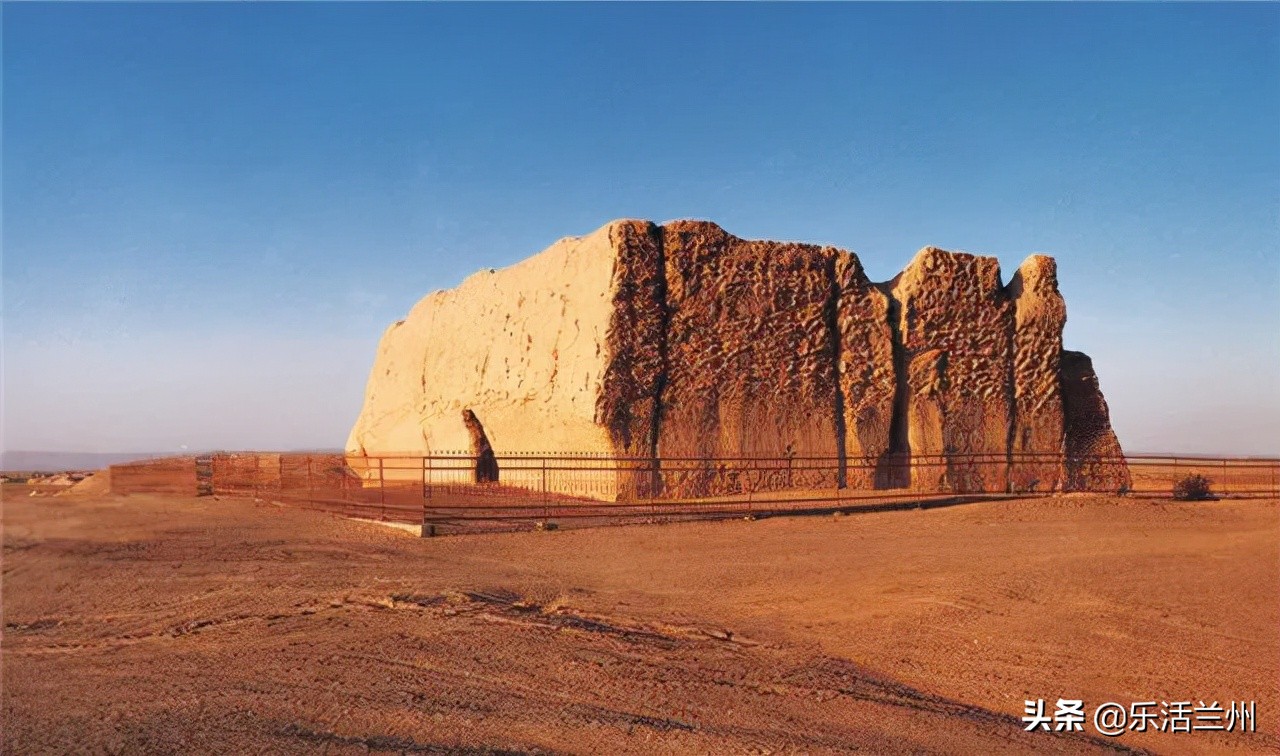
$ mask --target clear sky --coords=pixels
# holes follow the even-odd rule
[[[6,449],[85,451],[341,447],[358,411],[380,333],[424,295],[485,267],[500,267],[620,217],[713,219],[738,236],[831,243],[857,252],[874,279],[890,279],[924,244],[999,256],[1007,277],[1029,252],[1056,255],[1069,311],[1066,344],[1092,354],[1122,444],[1133,450],[1280,454],[1280,6],[1155,4],[795,5],[153,4],[4,4],[3,9],[3,442]]]

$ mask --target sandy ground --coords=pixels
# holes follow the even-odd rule
[[[1280,748],[1280,508],[1275,500],[1186,504],[1083,497],[970,504],[937,510],[422,539],[386,527],[241,500],[136,495],[29,498],[7,490],[4,505],[3,749],[7,752],[454,752],[743,753],[796,752],[1078,752],[1143,749],[1172,753],[1275,752]],[[1102,701],[1256,700],[1257,733],[1128,733],[1120,737],[1026,733],[1020,720],[1026,698],[1083,698],[1089,711]]]

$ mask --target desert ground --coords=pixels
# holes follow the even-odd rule
[[[22,486],[6,486],[3,516],[3,748],[6,753],[325,752],[495,753],[1048,752],[1276,753],[1280,745],[1280,503],[1274,500],[1186,502],[1080,496],[975,503],[937,509],[419,539],[398,529],[243,499],[102,493],[30,498]],[[1180,700],[1257,701],[1257,733],[1127,733],[1120,737],[1023,731],[1024,700],[1063,697],[1087,703]]]

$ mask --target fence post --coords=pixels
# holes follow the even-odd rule
[[[651,518],[656,520],[659,478],[659,462],[656,455],[646,458],[644,465],[648,478],[648,485],[642,490],[649,503],[649,511]]]
[[[842,487],[839,473],[840,467],[840,458],[836,457],[837,475],[835,490],[835,502],[838,508],[841,495],[840,492]],[[845,458],[845,478],[844,485],[848,486],[847,473],[848,475],[847,457]]]
[[[541,484],[543,507],[543,516],[544,520],[549,519],[549,494],[547,476],[547,459],[545,455],[541,457]]]
[[[385,481],[384,478],[384,457],[378,456],[378,473],[380,516],[380,521],[386,521]]]

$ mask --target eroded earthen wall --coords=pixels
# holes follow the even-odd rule
[[[620,457],[616,484],[560,492],[598,497],[707,496],[766,489],[844,486],[965,492],[1121,486],[1128,478],[1124,463],[1087,461],[1120,453],[1091,366],[1060,349],[1065,313],[1051,257],[1031,256],[1004,288],[996,259],[926,248],[889,284],[872,284],[855,255],[831,247],[739,239],[710,222],[616,221],[585,237],[565,239],[511,268],[475,274],[456,289],[429,295],[383,336],[361,414],[347,444],[348,454],[441,454],[471,446],[461,409],[473,410],[498,456],[542,452]],[[1023,455],[1065,452],[1076,460],[1065,470],[1060,462]],[[787,460],[785,474],[744,460]],[[518,469],[502,469],[503,485],[523,486]]]
[[[675,494],[706,495],[732,491],[736,483],[719,475],[712,461],[701,466],[692,460],[722,458],[839,457],[836,415],[837,370],[828,310],[833,297],[834,249],[806,245],[742,240],[707,222],[680,221],[664,226],[663,240],[669,320],[667,346],[668,374],[662,397],[662,415],[657,451],[660,459],[690,468],[687,476],[672,476]],[[793,476],[792,485],[806,484]]]
[[[1012,414],[1012,338],[1014,326],[1013,306],[1001,284],[998,260],[928,247],[922,249],[893,283],[892,294],[896,301],[896,328],[906,372],[905,427],[911,462],[911,487],[925,490],[1002,491],[1006,489],[1008,437]]]
[[[599,421],[599,401],[609,365],[609,330],[618,309],[616,283],[644,265],[620,264],[614,241],[615,223],[586,236],[561,240],[543,252],[508,268],[477,272],[456,288],[428,295],[383,335],[368,383],[364,406],[346,444],[348,455],[443,455],[468,452],[472,440],[460,413],[469,407],[483,426],[497,456],[531,452],[612,454],[616,451],[608,424]],[[541,474],[502,470],[503,484],[538,486]],[[389,475],[420,480],[421,469],[396,463]],[[612,489],[592,482],[590,493],[612,496]],[[460,464],[456,479],[464,483],[471,473]],[[655,334],[640,334],[637,340],[651,344]]]
[[[661,489],[653,467],[658,437],[660,397],[667,380],[667,311],[662,228],[648,221],[622,221],[610,225],[610,238],[615,257],[610,292],[612,314],[607,327],[604,353],[607,357],[597,403],[597,422],[605,427],[612,443],[612,453],[627,460],[620,471],[619,492],[624,499],[656,494]]]
[[[1108,408],[1090,359],[1085,353],[1063,350],[1061,362],[1061,382],[1064,410],[1066,464],[1066,490],[1116,491],[1131,488],[1131,478],[1118,440],[1111,427]]]
[[[840,405],[837,413],[843,413],[844,450],[847,463],[846,484],[851,488],[887,487],[889,482],[883,473],[882,467],[890,449],[896,387],[893,338],[890,322],[890,297],[869,280],[858,258],[853,254],[841,251],[835,254],[832,283],[837,292],[832,332],[837,334],[839,386],[840,390],[836,398]]]
[[[1065,443],[1060,371],[1063,329],[1066,321],[1066,307],[1058,288],[1055,260],[1047,256],[1033,255],[1021,265],[1007,287],[1015,309],[1015,325],[1013,335],[1013,372],[1014,410],[1009,439],[1010,462],[1009,480],[1012,491],[1052,491],[1062,489],[1064,472],[1062,458]]]

